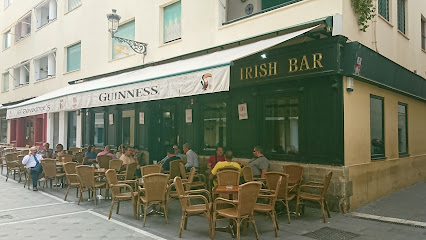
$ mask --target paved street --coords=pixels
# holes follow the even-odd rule
[[[121,203],[119,216],[114,212],[111,220],[107,219],[110,205],[110,201],[102,200],[95,206],[93,201],[87,201],[87,192],[84,196],[84,202],[77,206],[76,189],[71,189],[67,201],[63,201],[65,189],[60,189],[57,193],[54,188],[49,188],[44,191],[33,192],[23,187],[23,183],[18,183],[12,179],[6,182],[3,174],[0,178],[0,239],[177,239],[181,211],[179,201],[174,199],[170,202],[169,215],[169,224],[166,224],[164,218],[160,216],[151,216],[147,218],[146,226],[142,228],[142,221],[133,220],[131,202]],[[426,197],[426,182],[422,182],[367,205],[350,214],[331,213],[332,217],[324,225],[319,209],[307,208],[304,214],[297,221],[292,216],[292,223],[288,224],[285,216],[279,216],[279,238],[292,239],[353,239],[358,240],[365,239],[426,239],[425,203]],[[187,230],[183,232],[182,239],[208,239],[207,220],[196,216],[189,218]],[[255,218],[261,239],[274,239],[273,227],[270,220],[259,214]],[[228,233],[216,232],[216,239],[232,239]],[[250,226],[246,236],[241,239],[256,239]],[[404,217],[419,226],[410,226],[402,221]],[[369,220],[375,216],[387,217],[380,220]],[[224,221],[217,225],[223,226],[227,223]],[[417,197],[419,201],[414,200],[411,196]],[[392,224],[386,219],[394,221]],[[400,200],[402,195],[406,198]]]

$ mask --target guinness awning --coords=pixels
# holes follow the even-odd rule
[[[51,112],[70,111],[86,108],[155,100],[226,91],[229,91],[230,73],[230,66],[233,61],[256,53],[272,47],[308,32],[318,26],[305,29],[268,39],[200,56],[136,70],[106,77],[96,80],[70,85],[16,105],[8,107],[7,114],[7,119],[17,118]]]

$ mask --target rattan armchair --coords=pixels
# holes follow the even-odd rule
[[[167,218],[168,214],[168,189],[169,175],[160,173],[152,173],[154,174],[143,175],[143,184],[144,188],[139,189],[142,196],[139,197],[138,202],[138,206],[142,207],[144,204],[144,215],[143,222],[142,226],[145,227],[146,218],[148,207],[155,205],[159,205],[163,208],[164,212],[164,216],[166,220],[166,223],[169,223]]]
[[[123,164],[123,161],[119,159],[113,159],[109,161],[109,167],[107,168],[112,169],[113,169],[117,172],[116,173],[120,171]]]
[[[137,199],[139,192],[133,190],[137,190],[133,188],[128,184],[120,183],[118,182],[116,173],[115,169],[108,169],[105,174],[107,181],[111,190],[112,194],[112,200],[108,219],[110,219],[115,202],[117,202],[117,207],[116,214],[118,214],[119,213],[120,201],[132,199],[133,212],[134,218],[137,219]],[[120,190],[122,188],[126,188],[130,191],[122,193]]]
[[[56,191],[58,191],[58,178],[62,178],[66,175],[63,173],[57,173],[56,168],[56,161],[52,159],[42,159],[41,162],[43,169],[44,174],[45,176],[45,180],[43,183],[42,190],[44,190],[44,188],[48,179],[55,179]]]
[[[17,158],[18,154],[12,153],[8,153],[5,155],[6,167],[7,165],[6,182],[8,179],[10,174],[14,174],[13,175],[14,180],[17,172],[21,180],[21,169],[18,162]]]
[[[265,180],[264,178],[255,178],[253,175],[252,169],[251,167],[247,165],[242,168],[242,173],[244,181],[244,182],[259,181],[263,184],[264,184]]]
[[[120,181],[120,183],[131,183],[135,184],[136,180],[134,180],[135,178],[135,174],[137,167],[137,163],[131,163],[126,165],[126,170],[120,174],[117,174],[118,178]],[[136,184],[135,187],[136,189]]]
[[[237,225],[237,240],[241,239],[240,238],[240,227],[242,220],[246,219],[252,223],[257,239],[259,239],[259,237],[253,215],[255,203],[256,203],[262,184],[258,182],[249,182],[239,186],[238,196],[238,200],[231,200],[223,198],[216,198],[213,205],[213,214],[212,235],[212,239],[214,239],[215,231],[215,227],[218,217],[231,219],[235,221]],[[233,204],[233,207],[229,208],[219,209],[223,203]]]
[[[296,215],[296,220],[298,215],[299,205],[302,204],[302,213],[304,213],[304,202],[305,200],[312,201],[320,203],[323,217],[324,224],[326,221],[325,213],[324,209],[324,205],[325,205],[329,219],[331,217],[329,211],[328,205],[326,199],[326,195],[330,182],[332,176],[332,172],[330,170],[326,175],[324,180],[321,184],[321,182],[317,182],[311,181],[299,187],[297,196]],[[304,190],[307,189],[320,191],[321,192],[316,194],[309,191],[310,192],[301,191]]]
[[[92,190],[94,202],[96,206],[96,203],[97,205],[95,193],[96,189],[101,189],[102,187],[106,187],[106,183],[104,182],[95,182],[94,167],[85,165],[79,165],[81,166],[76,166],[76,171],[80,181],[80,195],[78,203],[78,206],[82,200],[83,192],[87,190],[90,198],[90,190]]]
[[[286,209],[287,214],[288,218],[288,223],[290,223],[289,201],[295,199],[296,195],[291,191],[292,189],[288,187],[288,178],[289,178],[288,174],[287,174],[280,172],[267,172],[265,175],[266,184],[267,186],[267,190],[271,190],[276,191],[277,189],[277,181],[281,178],[282,180],[280,185],[279,185],[277,198],[277,202],[279,202],[283,204]]]
[[[61,162],[65,163],[72,162],[73,158],[73,155],[67,154],[63,154],[65,155],[62,155],[59,157]]]
[[[69,151],[71,151],[73,155],[77,153],[81,152],[81,148],[77,147],[71,147],[70,146]]]
[[[204,175],[200,174],[196,174],[196,170],[195,167],[192,167],[189,174],[187,179],[185,182],[185,186],[187,191],[196,188],[202,188],[206,189],[207,187],[206,183],[206,179]]]
[[[268,213],[270,216],[272,220],[274,228],[275,236],[276,237],[278,237],[278,226],[275,208],[275,204],[277,199],[282,180],[282,176],[279,176],[278,180],[277,180],[273,190],[268,188],[269,191],[268,194],[265,194],[267,192],[263,192],[264,194],[259,194],[258,198],[267,199],[268,203],[260,203],[262,202],[255,203],[254,210],[254,211],[264,213]]]
[[[303,179],[304,167],[303,167],[299,165],[284,165],[283,168],[283,172],[289,175],[288,182],[288,186],[290,190],[294,191],[294,193],[297,193],[297,190],[300,185],[301,184]]]
[[[182,160],[172,160],[174,161],[170,161],[170,179],[173,180],[176,176],[180,176],[181,173],[180,168],[180,163],[182,163],[183,165],[184,161]]]
[[[79,189],[80,185],[80,181],[77,174],[76,169],[77,163],[71,162],[67,162],[69,163],[65,163],[63,167],[65,172],[68,184],[66,193],[64,199],[64,201],[66,201],[68,193],[71,187],[76,187],[76,197],[78,197]]]
[[[158,165],[148,165],[141,167],[141,175],[143,176],[148,175],[154,173],[161,173],[161,171],[162,167]]]
[[[217,173],[217,177],[218,185],[235,185],[233,186],[239,185],[240,179],[240,171],[236,170],[230,170],[227,169],[223,170],[219,170]]]
[[[109,162],[112,158],[111,156],[105,155],[100,155],[99,157],[98,155],[96,159],[99,165],[99,168],[104,169],[108,169],[109,167]]]
[[[182,214],[180,227],[179,234],[180,239],[182,234],[183,229],[187,229],[187,218],[190,216],[205,213],[208,220],[209,234],[211,237],[211,209],[212,205],[210,192],[204,189],[185,191],[183,183],[181,177],[174,177],[174,185],[176,189],[182,208]],[[204,203],[196,204],[192,204],[191,199],[201,199]],[[204,193],[208,198],[202,195],[200,195]],[[196,195],[190,195],[192,194],[198,194]]]

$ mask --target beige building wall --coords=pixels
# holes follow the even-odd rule
[[[380,88],[371,85],[360,81],[354,80],[354,91],[350,92],[344,91],[344,127],[345,165],[349,170],[349,181],[352,181],[353,187],[353,194],[350,200],[350,208],[355,209],[360,206],[384,196],[396,190],[426,179],[426,150],[424,146],[426,139],[426,103]],[[370,154],[371,150],[370,145],[370,94],[382,97],[384,98],[384,115],[385,159],[371,160]],[[407,104],[408,144],[408,150],[409,156],[399,157],[398,150],[398,112],[397,108],[399,102]]]

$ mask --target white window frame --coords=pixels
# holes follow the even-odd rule
[[[8,92],[10,88],[10,80],[11,76],[9,72],[9,71],[5,72],[2,75],[1,90],[1,92]],[[8,80],[7,89],[5,89],[5,77],[6,73],[8,75]]]
[[[57,1],[55,0],[48,0],[40,3],[35,9],[36,28],[38,29],[46,25],[55,20],[56,20],[57,16]]]
[[[56,49],[54,49],[54,50],[36,57],[35,59],[34,57],[34,78],[35,82],[46,79],[55,77],[56,75]],[[41,65],[40,61],[42,61],[43,59],[43,65]]]
[[[13,87],[16,88],[23,86],[29,85],[30,79],[30,71],[31,71],[30,67],[30,63],[29,61],[14,68],[13,69],[13,75],[12,75],[14,82]],[[21,73],[25,73],[25,82],[23,81],[21,81]]]
[[[70,12],[82,5],[82,0],[68,0],[64,1],[66,2],[66,12]],[[77,3],[73,6],[71,6],[70,2],[75,2]]]
[[[9,30],[3,33],[3,50],[10,48],[12,44],[12,33],[10,28]],[[8,40],[8,46],[6,46],[6,38],[10,38]],[[8,34],[11,37],[7,37]]]
[[[13,2],[13,0],[4,0],[4,9],[8,8]]]
[[[32,28],[31,25],[32,18],[31,15],[32,12],[29,12],[16,23],[14,27],[15,31],[15,40],[14,42],[16,43],[25,38],[31,35]],[[22,33],[22,28],[26,28],[27,30],[25,34]],[[29,31],[28,29],[29,27]]]

